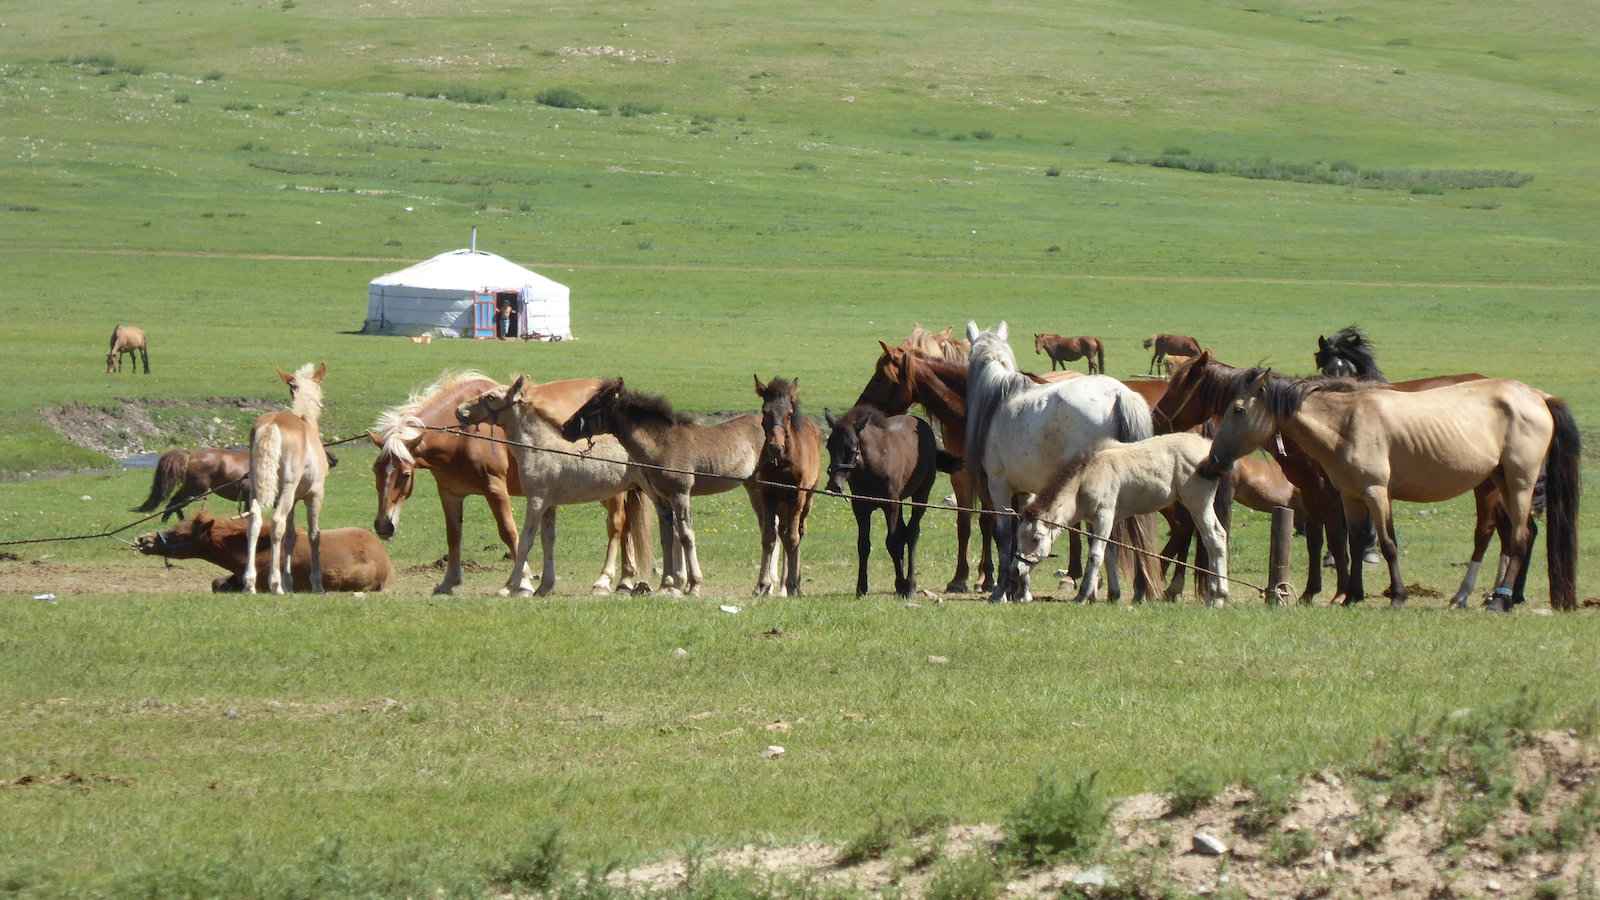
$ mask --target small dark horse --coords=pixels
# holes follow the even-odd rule
[[[1200,344],[1195,338],[1190,336],[1160,333],[1152,336],[1144,340],[1142,346],[1146,349],[1152,349],[1153,353],[1148,371],[1151,375],[1155,373],[1168,354],[1180,355],[1188,357],[1198,356],[1201,352]]]
[[[932,428],[926,421],[912,415],[887,416],[871,405],[857,405],[839,418],[824,410],[829,432],[827,443],[829,452],[828,489],[842,493],[848,482],[857,525],[858,574],[856,596],[868,593],[868,566],[872,512],[882,510],[886,524],[886,546],[895,567],[895,591],[906,598],[916,592],[915,553],[925,506],[912,506],[909,521],[904,521],[900,500],[907,498],[916,503],[926,503],[938,471],[953,473],[961,469],[961,459],[937,447]]]
[[[1089,374],[1104,373],[1105,367],[1103,343],[1099,338],[1091,336],[1063,337],[1057,334],[1035,333],[1035,352],[1047,354],[1051,360],[1051,370],[1055,371],[1059,362],[1061,368],[1066,368],[1066,363],[1087,357]]]
[[[762,485],[757,488],[762,497],[760,517],[762,544],[762,561],[755,595],[770,596],[777,580],[777,542],[782,539],[785,577],[777,587],[779,595],[800,596],[800,545],[814,495],[810,490],[816,486],[821,466],[821,434],[816,425],[802,415],[797,394],[798,382],[776,377],[765,385],[754,375],[755,392],[763,401],[761,413],[764,440],[754,474],[755,479],[790,486],[794,489]]]
[[[166,508],[161,517],[164,522],[175,513],[181,521],[184,517],[183,506],[210,491],[229,501],[244,502],[249,498],[249,451],[214,448],[200,448],[194,451],[175,449],[163,453],[157,463],[149,495],[144,503],[133,510],[141,512],[154,512],[165,502]]]

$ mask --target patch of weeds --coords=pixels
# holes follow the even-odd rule
[[[264,151],[268,148],[264,145],[258,145],[252,141],[247,141],[238,145],[237,149],[243,152]]]
[[[185,105],[191,102],[190,94],[182,93],[174,95],[173,102],[178,105]]]
[[[967,135],[964,133],[955,133],[950,136],[949,140],[957,142],[961,142],[967,140]]]
[[[1412,45],[1412,41],[1408,38],[1401,37],[1391,39],[1385,42],[1385,46],[1394,47],[1408,47]]]
[[[1316,846],[1315,836],[1309,831],[1298,830],[1291,832],[1281,832],[1273,835],[1267,851],[1267,859],[1274,865],[1284,868],[1310,856]]]
[[[1223,786],[1220,779],[1213,773],[1197,766],[1192,765],[1186,767],[1176,775],[1168,789],[1170,813],[1174,815],[1187,815],[1209,804],[1221,790]]]
[[[1483,834],[1495,819],[1503,805],[1490,797],[1476,797],[1459,804],[1443,828],[1443,838],[1447,845],[1459,844]]]
[[[1236,823],[1240,831],[1248,835],[1260,835],[1275,827],[1289,811],[1298,786],[1297,779],[1280,772],[1263,777],[1251,779],[1244,786],[1253,793]]]
[[[1052,166],[1045,169],[1045,175],[1048,177],[1060,177],[1061,171],[1058,167]]]
[[[654,249],[654,245],[653,240],[647,239],[646,240],[642,240],[637,243],[637,249],[643,251],[648,251]]]
[[[124,91],[127,89],[129,82],[125,79],[119,79],[112,84],[108,90],[112,92],[119,92]]]
[[[279,7],[281,11],[288,11],[294,9],[297,5],[296,0],[281,0]]]
[[[1052,775],[1039,775],[1034,789],[1005,819],[1002,847],[1006,854],[1026,864],[1038,864],[1061,858],[1080,859],[1099,846],[1108,821],[1107,801],[1097,788],[1097,772],[1076,778],[1070,787],[1065,787]]]
[[[1551,851],[1568,851],[1581,847],[1591,833],[1600,827],[1600,786],[1590,785],[1579,797],[1575,803],[1560,812],[1556,820],[1549,828],[1536,831],[1534,837],[1540,849]]]
[[[947,860],[939,866],[929,883],[925,896],[929,900],[991,900],[999,896],[1003,883],[1003,869],[985,853],[976,852],[965,856]]]
[[[988,129],[978,129],[971,132],[972,137],[977,140],[984,141],[992,140],[995,137],[994,132]]]
[[[1163,149],[1162,154],[1166,156],[1179,157],[1192,155],[1190,149],[1182,146],[1172,146]]]
[[[1061,249],[1060,245],[1053,244],[1046,248],[1046,253],[1054,254],[1059,253]]]
[[[1526,834],[1518,834],[1502,842],[1496,849],[1497,856],[1503,864],[1510,865],[1515,863],[1538,849],[1538,843],[1532,835]]]
[[[217,70],[213,70],[204,74],[201,78],[205,81],[221,81],[224,77],[224,73]]]
[[[1531,896],[1535,900],[1559,900],[1565,893],[1565,884],[1559,878],[1540,881],[1534,887]]]
[[[838,866],[852,866],[869,860],[880,859],[893,847],[899,836],[897,827],[885,820],[881,814],[874,814],[873,823],[863,832],[850,840],[841,849],[835,861]]]
[[[1414,186],[1410,189],[1409,193],[1413,195],[1442,195],[1444,192],[1443,188],[1437,185],[1427,184]]]
[[[389,239],[384,242],[384,246],[389,247],[398,247],[402,246],[402,242],[396,239]]]
[[[215,218],[215,212],[204,212],[199,215],[203,219],[211,219]]]
[[[250,112],[259,109],[258,105],[252,102],[229,102],[223,106],[223,110],[233,112]]]
[[[814,163],[807,161],[796,162],[792,167],[793,170],[811,172],[817,171],[817,167]]]
[[[1157,156],[1141,157],[1123,148],[1108,156],[1108,162],[1176,169],[1205,174],[1221,174],[1252,179],[1335,185],[1373,189],[1402,190],[1422,194],[1440,193],[1447,189],[1467,190],[1491,187],[1521,187],[1533,179],[1533,175],[1509,170],[1364,168],[1324,161],[1306,163],[1277,160],[1265,156],[1253,159],[1220,159],[1184,154],[1163,153]]]
[[[1542,804],[1552,783],[1552,776],[1548,773],[1539,781],[1515,792],[1515,798],[1518,806],[1523,812],[1531,815],[1536,813]]]
[[[543,892],[558,885],[565,859],[565,850],[558,826],[550,826],[533,832],[529,845],[513,852],[497,865],[491,867],[488,873],[490,880],[498,887],[517,892]]]
[[[538,104],[554,108],[571,109],[604,109],[605,105],[588,99],[576,90],[568,87],[556,87],[543,90],[535,95],[535,100]]]
[[[31,213],[40,211],[40,207],[30,204],[9,204],[5,207],[8,212],[20,212]]]
[[[1485,201],[1487,202],[1463,204],[1462,209],[1483,210],[1495,210],[1500,208],[1501,204],[1495,201]]]
[[[629,118],[652,115],[662,112],[662,107],[658,104],[649,104],[630,102],[625,102],[618,107],[618,112],[621,116]]]
[[[1391,820],[1375,809],[1368,807],[1352,821],[1351,834],[1355,838],[1354,851],[1366,853],[1378,852],[1391,829]]]
[[[519,212],[527,213],[533,211],[534,207],[533,203],[527,200],[519,201],[518,208]]]
[[[1577,737],[1587,742],[1600,734],[1600,699],[1589,703],[1578,712],[1571,726]]]
[[[939,137],[940,133],[938,129],[921,126],[913,126],[911,129],[911,134],[923,137]]]

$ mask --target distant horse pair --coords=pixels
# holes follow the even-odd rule
[[[1035,354],[1044,353],[1051,359],[1051,371],[1056,371],[1057,366],[1066,367],[1066,363],[1087,357],[1089,374],[1105,373],[1105,362],[1103,344],[1099,338],[1090,336],[1064,337],[1060,335],[1037,332],[1034,336]]]
[[[118,324],[114,329],[109,342],[109,351],[106,357],[106,374],[122,371],[124,353],[131,358],[133,371],[137,372],[139,363],[142,359],[145,374],[150,374],[146,334],[137,326]]]

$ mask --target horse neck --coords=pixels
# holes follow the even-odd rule
[[[637,460],[660,464],[664,459],[669,448],[679,442],[673,441],[674,433],[686,427],[653,419],[647,420],[636,419],[623,409],[615,408],[606,415],[612,433],[630,456]]]
[[[314,391],[301,388],[297,393],[291,410],[294,415],[302,419],[314,431],[318,429],[323,408],[322,398],[320,391]]]
[[[1282,436],[1325,469],[1334,457],[1343,438],[1337,426],[1329,421],[1343,418],[1343,408],[1359,394],[1353,393],[1318,392],[1307,395],[1296,412],[1279,420],[1278,429]]]
[[[941,421],[958,425],[964,422],[966,415],[966,372],[952,365],[936,363],[929,361],[920,361],[913,367],[912,386],[913,397]]]

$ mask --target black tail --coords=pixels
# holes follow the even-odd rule
[[[1552,607],[1559,610],[1576,610],[1578,543],[1577,524],[1581,486],[1581,434],[1569,407],[1560,399],[1548,397],[1546,404],[1554,420],[1555,429],[1546,459],[1546,503],[1547,523],[1546,536],[1549,586]]]
[[[945,450],[936,448],[936,467],[939,471],[947,473],[954,473],[962,471],[965,462],[962,457],[952,454]]]
[[[1098,369],[1100,374],[1106,374],[1103,343],[1097,347]]]
[[[181,484],[186,475],[189,454],[186,450],[176,449],[162,454],[158,461],[153,478],[150,492],[145,502],[132,510],[142,512],[154,512]]]

